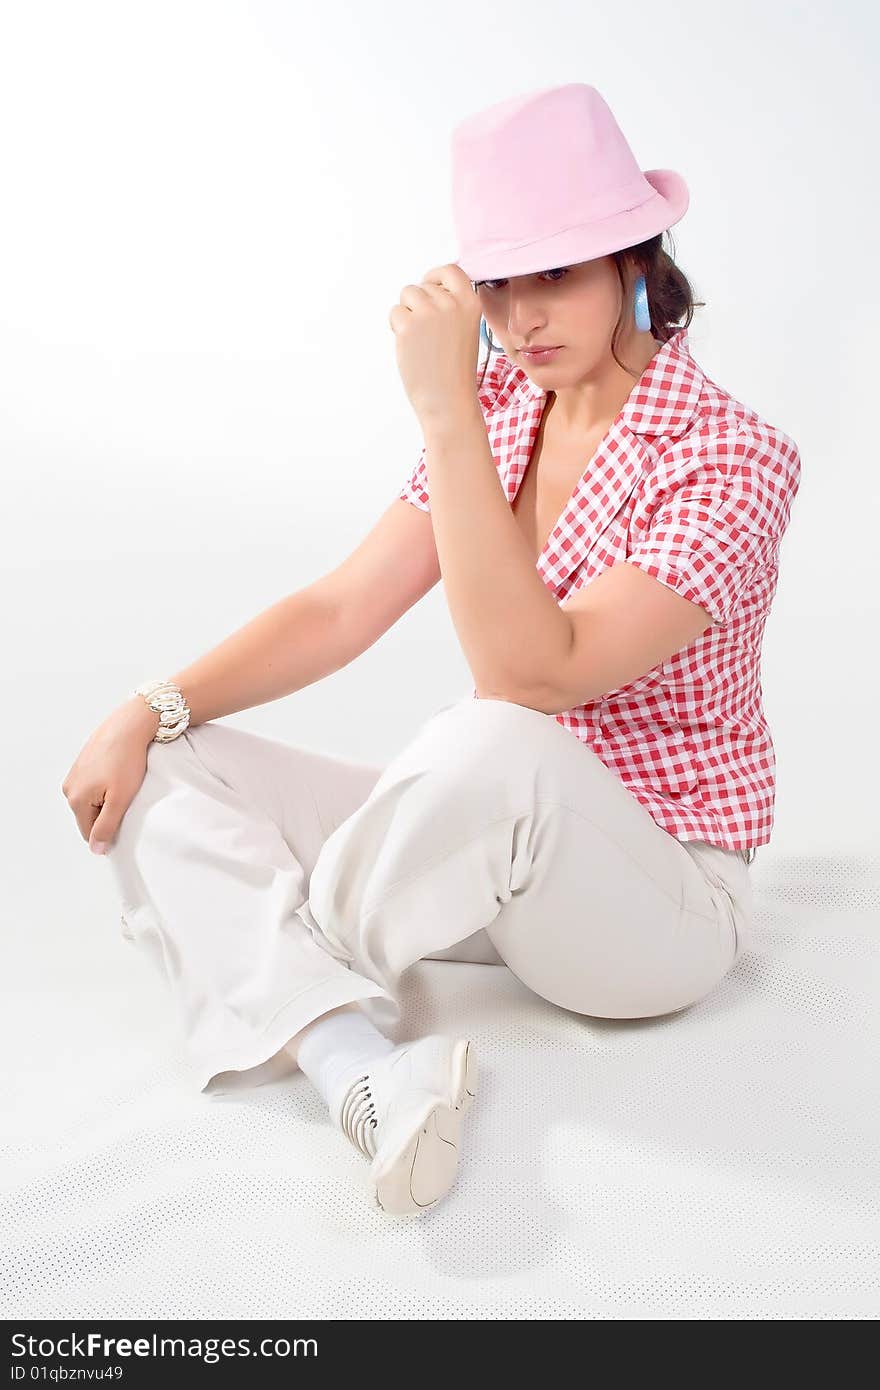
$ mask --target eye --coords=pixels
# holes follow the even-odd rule
[[[504,278],[495,280],[485,280],[477,282],[477,288],[485,286],[491,291],[507,282]],[[563,268],[557,268],[538,273],[545,275],[563,277],[568,273],[568,267]],[[550,283],[559,283],[559,280],[554,280]]]

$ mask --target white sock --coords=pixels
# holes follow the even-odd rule
[[[340,1115],[343,1101],[352,1085],[367,1073],[372,1060],[393,1051],[396,1045],[375,1028],[362,1010],[356,1006],[319,1019],[309,1026],[297,1050],[298,1065],[323,1097],[334,1120]]]

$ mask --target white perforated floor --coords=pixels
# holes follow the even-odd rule
[[[142,960],[126,961],[117,992],[91,992],[87,976],[39,995],[8,982],[2,1007],[20,1044],[6,1079],[0,1314],[6,1318],[753,1319],[873,1319],[880,1315],[880,1128],[878,1121],[880,859],[776,858],[767,846],[752,867],[757,911],[754,946],[713,994],[685,1013],[654,1020],[606,1021],[577,1017],[533,997],[504,967],[423,960],[403,977],[400,1039],[425,1031],[468,1032],[482,1069],[454,1190],[432,1211],[394,1219],[368,1205],[364,1161],[335,1130],[303,1073],[281,1074],[263,1086],[211,1096],[198,1094],[175,1046],[175,1027]]]

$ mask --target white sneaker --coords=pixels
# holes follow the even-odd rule
[[[401,1045],[373,1062],[368,1074],[352,1087],[343,1101],[339,1124],[354,1145],[370,1159],[369,1186],[374,1202],[387,1213],[400,1214],[422,1210],[438,1202],[452,1187],[457,1169],[461,1123],[475,1096],[476,1064],[470,1040],[434,1034]]]

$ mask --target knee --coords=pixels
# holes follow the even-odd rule
[[[440,710],[434,718],[448,716],[450,720],[467,721],[481,721],[484,725],[497,727],[502,733],[514,724],[538,726],[552,717],[540,710],[511,700],[495,696],[478,698],[464,698]]]
[[[186,756],[186,741],[193,736],[189,730],[175,739],[168,742],[160,742],[154,739],[148,744],[146,754],[145,781],[154,779],[158,775],[166,774],[170,767]]]
[[[166,794],[169,786],[179,775],[179,770],[187,756],[185,734],[167,743],[160,743],[154,740],[147,745],[144,775],[129,803],[120,826],[126,823],[130,826],[136,821],[140,821],[148,807],[152,806]]]
[[[510,767],[513,763],[540,762],[542,742],[551,721],[548,716],[535,709],[494,697],[482,699],[465,699],[445,708],[428,721],[425,731],[435,754],[435,764],[450,772],[458,769],[470,773]]]

